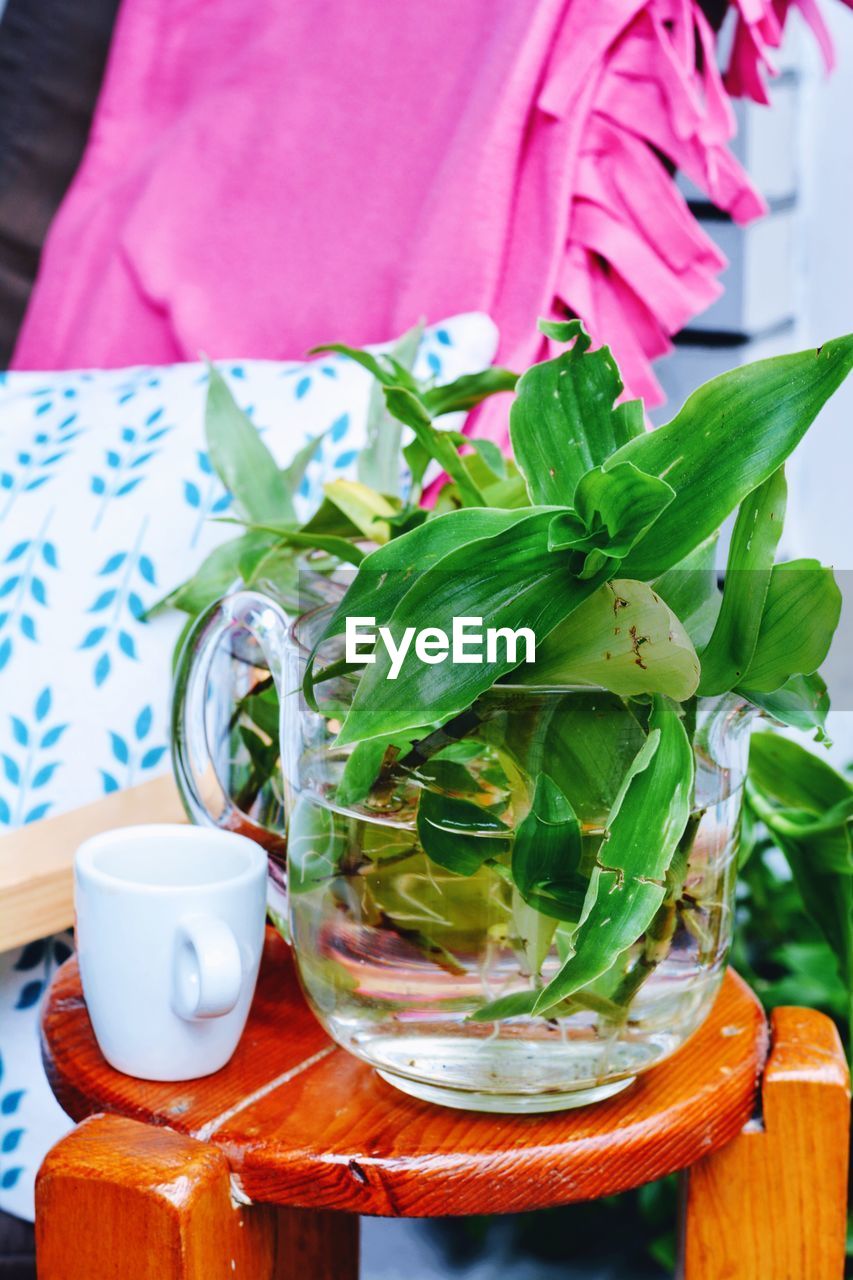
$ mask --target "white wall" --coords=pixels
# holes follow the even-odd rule
[[[806,106],[799,143],[803,159],[802,334],[808,344],[853,331],[853,12],[835,0],[823,0],[822,10],[833,32],[838,60],[836,71],[828,80],[817,70],[810,70]],[[827,406],[789,464],[788,553],[795,555],[813,555],[834,566],[844,597],[842,619],[826,672],[836,710],[831,718],[834,763],[842,765],[853,762],[853,376]],[[815,67],[813,50],[809,57],[810,68]]]
[[[833,31],[839,65],[829,79],[811,69],[799,142],[803,159],[802,336],[808,345],[853,330],[853,12],[835,0],[823,0],[822,10]],[[813,552],[842,569],[853,570],[853,380],[849,380],[828,406],[798,451],[791,469],[792,497],[789,528],[798,553]]]

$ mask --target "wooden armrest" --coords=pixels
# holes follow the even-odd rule
[[[759,1087],[760,1110],[732,1143],[693,1165],[689,1172],[684,1239],[684,1280],[774,1280],[792,1276],[800,1280],[842,1280],[844,1272],[850,1108],[850,1076],[838,1032],[828,1017],[809,1008],[781,1007],[771,1013],[772,1048]]]
[[[174,779],[168,774],[128,789],[113,793],[93,803],[18,829],[0,837],[0,952],[24,944],[70,926],[73,922],[73,891],[72,868],[75,851],[83,840],[110,828],[157,822],[177,822],[186,820]]]

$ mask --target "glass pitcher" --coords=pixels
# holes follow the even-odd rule
[[[317,666],[339,671],[314,686],[318,710],[310,707],[301,688],[308,658],[334,607],[324,605],[291,621],[276,599],[241,590],[207,611],[189,635],[179,662],[174,703],[174,763],[179,786],[191,818],[247,832],[270,849],[270,915],[277,929],[292,942],[300,980],[312,1010],[335,1041],[374,1067],[386,1081],[419,1098],[473,1110],[528,1113],[557,1110],[607,1098],[679,1048],[708,1014],[721,980],[731,937],[741,799],[747,760],[750,707],[734,696],[697,700],[693,812],[667,880],[665,898],[649,926],[603,975],[542,1016],[520,1013],[490,1018],[486,1006],[511,995],[540,990],[565,960],[568,939],[562,926],[523,901],[505,871],[514,832],[530,807],[532,781],[545,760],[572,802],[581,824],[583,857],[594,860],[617,788],[644,735],[626,700],[599,689],[495,685],[455,724],[431,734],[404,754],[374,752],[370,766],[334,741],[357,686],[357,673],[342,671],[343,639],[323,642]],[[443,842],[490,840],[491,856],[475,858],[466,875],[443,866]],[[248,754],[235,706],[233,668],[238,669],[237,706],[256,708]],[[461,800],[489,815],[482,829],[462,830],[457,819]],[[245,787],[245,776],[264,757],[272,780],[264,788]],[[235,760],[241,769],[242,798],[234,798]],[[428,809],[430,837],[417,817]]]

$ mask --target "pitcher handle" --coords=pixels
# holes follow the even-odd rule
[[[282,706],[284,654],[290,621],[283,609],[267,596],[253,591],[238,591],[218,601],[196,619],[183,642],[176,669],[172,708],[172,762],[181,799],[191,821],[201,825],[212,825],[246,835],[283,860],[285,841],[283,833],[269,830],[239,809],[217,773],[208,738],[205,709],[212,666],[219,647],[231,635],[243,632],[256,644],[273,678]]]

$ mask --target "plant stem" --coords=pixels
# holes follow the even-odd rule
[[[393,770],[405,768],[415,768],[426,762],[439,751],[466,738],[482,723],[483,718],[473,707],[454,717],[426,737],[412,744],[411,750],[401,759],[391,763]]]
[[[638,991],[656,969],[668,956],[678,920],[677,906],[683,892],[688,869],[689,857],[704,810],[692,812],[666,874],[666,893],[663,901],[645,934],[642,950],[633,969],[625,975],[611,998],[614,1005],[619,1012],[618,1021],[626,1021],[632,1002]]]

